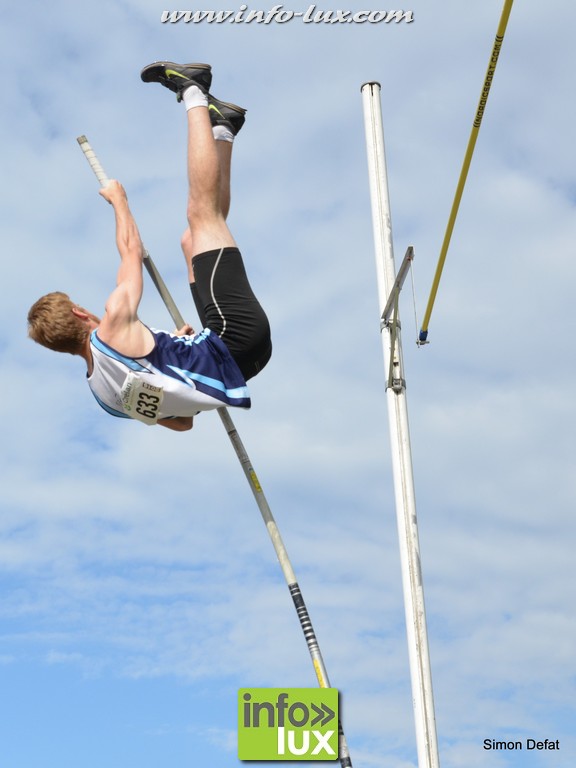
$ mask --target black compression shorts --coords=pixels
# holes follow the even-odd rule
[[[198,254],[191,260],[196,282],[189,284],[201,323],[219,336],[226,345],[247,381],[262,370],[271,357],[272,348],[269,322],[265,313],[253,292],[248,280],[240,251],[233,246]]]

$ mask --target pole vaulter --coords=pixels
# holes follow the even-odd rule
[[[317,638],[285,546],[261,485],[240,437],[227,408],[216,408],[241,465],[259,509],[271,540],[292,598],[309,651],[320,688],[331,688],[330,683]],[[148,251],[143,247],[143,263],[153,283],[156,287],[176,327],[183,327],[185,322]],[[85,135],[78,137],[77,141],[101,186],[106,187],[109,179]],[[341,722],[339,722],[339,761],[342,768],[353,768]]]

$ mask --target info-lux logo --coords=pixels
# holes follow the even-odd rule
[[[338,690],[331,688],[242,688],[238,694],[238,756],[240,760],[279,760],[284,761],[301,760],[336,760],[338,756]]]

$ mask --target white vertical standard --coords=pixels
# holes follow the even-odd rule
[[[387,385],[387,396],[394,484],[406,618],[419,768],[438,768],[439,762],[424,601],[407,408],[401,341],[401,332],[397,308],[397,295],[394,302],[396,310],[392,317],[384,317],[384,311],[394,290],[398,291],[393,249],[391,220],[380,101],[380,83],[370,82],[361,86],[364,114],[380,308],[382,313],[381,329]]]

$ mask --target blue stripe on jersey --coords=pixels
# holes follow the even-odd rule
[[[108,405],[99,398],[92,389],[90,390],[98,403],[105,411],[111,415],[122,418],[126,418],[131,419],[131,417],[125,413],[117,410]]]
[[[102,353],[122,363],[132,370],[137,371],[146,371],[149,370],[132,358],[124,356],[100,340],[97,335],[97,331],[95,329],[91,335],[91,343]]]
[[[168,365],[167,367],[173,370],[185,379],[188,378],[224,393],[229,399],[244,399],[249,397],[248,389],[246,386],[229,389],[219,380],[206,376],[177,368],[176,366]]]

